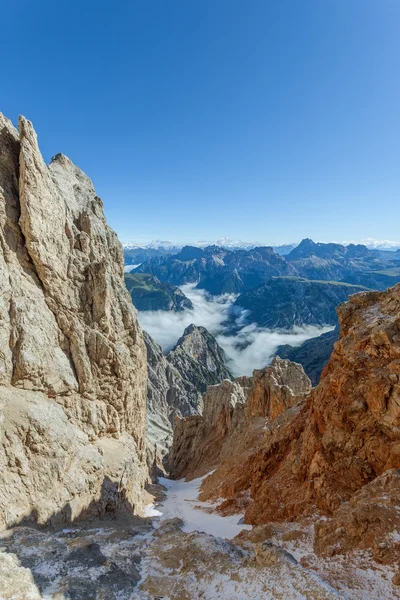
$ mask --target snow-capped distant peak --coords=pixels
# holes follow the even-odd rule
[[[227,237],[223,237],[214,241],[204,240],[196,242],[175,243],[168,241],[160,240],[156,240],[149,242],[137,242],[131,241],[123,244],[123,248],[130,249],[142,248],[151,249],[163,249],[167,250],[172,249],[179,249],[186,245],[203,248],[210,246],[217,246],[229,249],[250,249],[259,246],[272,246],[275,244],[262,242],[250,241],[233,240]],[[296,244],[291,244],[289,245],[293,246]]]
[[[214,241],[203,240],[196,242],[184,242],[176,243],[164,240],[156,240],[149,242],[131,241],[122,245],[126,249],[148,249],[172,251],[179,251],[186,245],[203,248],[210,246],[217,246],[231,250],[240,249],[249,250],[256,247],[263,246],[272,246],[276,252],[285,255],[298,245],[298,243],[289,243],[278,245],[270,243],[251,241],[233,240],[227,237],[222,237]],[[365,239],[354,241],[336,242],[344,245],[355,244],[361,244],[370,249],[383,250],[395,250],[400,249],[400,241],[380,240],[373,238],[365,238]]]
[[[155,240],[150,242],[128,242],[123,244],[123,247],[127,249],[143,248],[154,249],[163,249],[180,248],[182,244],[175,244],[169,241],[159,240]]]
[[[400,249],[400,241],[383,240],[379,240],[374,238],[366,238],[358,241],[343,242],[344,245],[355,244],[360,244],[365,245],[368,249],[385,250],[395,250]]]

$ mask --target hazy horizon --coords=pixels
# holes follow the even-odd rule
[[[233,239],[223,236],[213,240],[186,238],[182,238],[173,240],[161,239],[155,239],[148,236],[129,239],[125,240],[120,238],[121,243],[125,246],[131,246],[145,247],[149,245],[160,246],[168,244],[172,246],[196,245],[208,245],[215,244],[221,246],[247,245],[252,246],[272,246],[276,247],[283,246],[298,245],[304,239],[312,239],[309,235],[302,239],[279,241],[277,242],[273,241],[242,239]],[[395,248],[400,247],[400,241],[396,240],[369,238],[365,238],[357,240],[349,240],[321,239],[317,238],[312,240],[317,243],[333,243],[345,245],[354,244],[361,244],[371,248]]]

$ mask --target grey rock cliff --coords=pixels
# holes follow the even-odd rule
[[[0,525],[8,525],[34,514],[37,520],[44,522],[59,514],[62,520],[66,505],[71,518],[75,518],[103,493],[106,478],[137,511],[141,508],[143,487],[147,474],[145,458],[146,390],[146,353],[142,335],[130,297],[124,285],[122,249],[116,235],[106,224],[101,200],[97,197],[90,179],[64,155],[57,155],[48,166],[43,161],[32,124],[22,117],[19,122],[19,134],[8,120],[0,114],[0,393],[2,418],[0,428]]]
[[[199,327],[192,324],[186,328],[182,336],[178,341],[176,345],[167,355],[167,360],[179,373],[184,374],[184,380],[190,384],[185,384],[189,397],[193,399],[191,403],[195,402],[195,395],[198,399],[199,412],[201,412],[201,397],[209,385],[213,385],[220,382],[225,379],[232,379],[232,376],[227,366],[228,359],[224,351],[218,344],[215,338],[203,327]]]
[[[172,441],[173,426],[175,422],[175,417],[183,417],[201,414],[203,409],[203,394],[209,386],[231,379],[231,375],[224,363],[226,356],[212,335],[205,328],[192,325],[187,328],[173,350],[164,356],[161,347],[144,331],[144,337],[147,349],[148,367],[147,414],[148,461],[150,468],[154,469],[162,465],[162,460],[167,453]]]

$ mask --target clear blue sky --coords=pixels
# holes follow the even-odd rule
[[[33,120],[46,161],[61,150],[90,176],[105,204],[107,218],[123,241],[160,238],[181,241],[226,237],[277,243],[311,237],[317,240],[355,240],[367,237],[400,239],[400,0],[155,0],[107,2],[101,0],[35,1],[4,2],[2,8],[0,109],[15,122],[19,112]]]

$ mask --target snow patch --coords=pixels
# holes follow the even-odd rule
[[[210,512],[216,506],[210,503],[200,502],[198,499],[199,489],[204,477],[187,482],[184,479],[175,481],[164,478],[159,478],[159,483],[167,488],[167,498],[158,506],[162,515],[162,520],[180,517],[184,522],[183,531],[188,532],[198,531],[210,534],[214,536],[228,539],[232,539],[244,529],[251,529],[251,525],[239,524],[242,515],[235,515],[224,517],[216,513]]]
[[[162,516],[163,513],[155,509],[155,505],[153,504],[149,504],[144,507],[144,517],[157,517]]]

